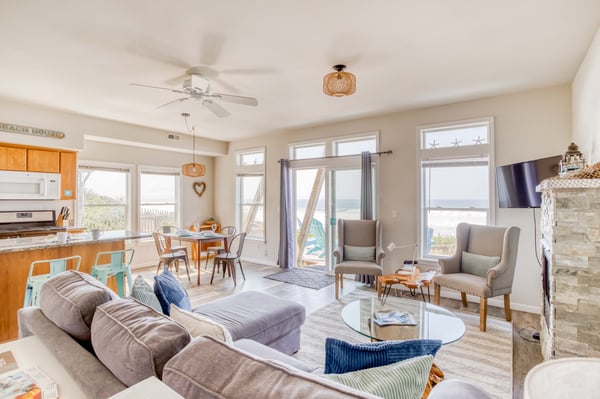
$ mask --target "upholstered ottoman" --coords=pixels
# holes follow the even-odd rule
[[[230,332],[233,340],[244,339],[251,339],[290,355],[298,351],[300,347],[300,337],[301,327],[305,319],[305,308],[300,304],[280,298],[254,291],[245,291],[233,296],[201,305],[192,311],[204,315],[224,325]]]

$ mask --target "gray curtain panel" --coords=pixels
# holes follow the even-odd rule
[[[294,267],[294,261],[295,257],[294,252],[295,248],[294,241],[294,226],[293,222],[290,179],[289,160],[281,159],[280,162],[280,238],[278,258],[278,264],[281,269],[290,269]]]
[[[361,152],[361,220],[373,220],[373,205],[372,180],[371,153],[367,151]],[[375,276],[371,275],[356,275],[355,280],[363,283],[372,285],[375,281]]]

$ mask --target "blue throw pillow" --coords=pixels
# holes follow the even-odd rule
[[[155,281],[154,287],[154,291],[160,303],[163,313],[168,316],[170,315],[170,304],[174,304],[180,308],[186,310],[191,311],[191,304],[187,292],[183,289],[174,275],[170,271],[166,270],[164,272],[154,277]]]
[[[353,344],[340,340],[332,338],[327,338],[325,348],[326,353],[325,358],[325,374],[339,374],[369,368],[383,366],[418,356],[429,355],[434,356],[442,345],[442,340],[430,340],[426,339],[399,341],[387,341]]]

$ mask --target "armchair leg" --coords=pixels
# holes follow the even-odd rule
[[[341,289],[345,288],[343,286],[343,273],[340,273],[339,275],[340,287]]]
[[[462,306],[466,308],[468,306],[467,303],[467,297],[465,292],[461,292],[461,296]]]
[[[439,305],[440,301],[440,295],[441,287],[439,284],[435,284],[434,282],[434,304]]]
[[[509,294],[505,294],[504,297],[504,303],[505,317],[507,321],[511,321],[512,317],[511,319],[510,299],[510,295]]]
[[[378,277],[380,276],[375,276],[375,277],[377,296],[379,300],[381,297],[381,283]]]
[[[335,283],[335,298],[336,300],[339,299],[339,280],[340,278],[338,273],[335,273],[335,279],[334,277]]]
[[[480,331],[485,332],[486,330],[487,310],[487,298],[480,298]]]

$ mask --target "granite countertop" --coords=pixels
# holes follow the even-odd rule
[[[92,235],[88,232],[84,233],[70,234],[66,243],[58,243],[55,235],[51,235],[39,237],[33,237],[10,239],[0,239],[0,253],[12,252],[28,250],[36,250],[48,248],[63,247],[115,241],[136,239],[153,237],[151,234],[125,230],[104,231],[100,238],[96,240],[92,239]]]

